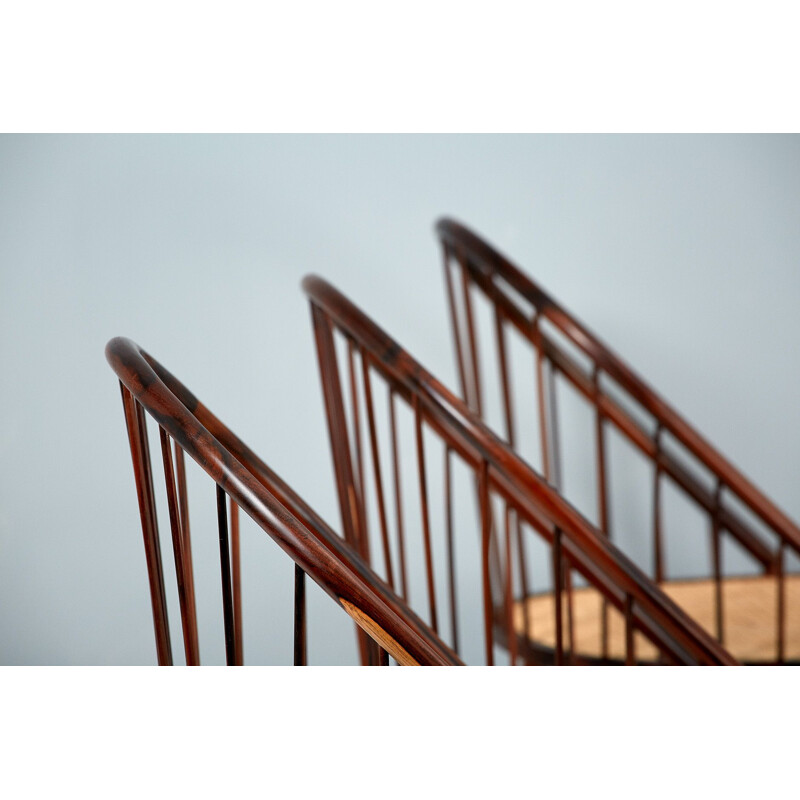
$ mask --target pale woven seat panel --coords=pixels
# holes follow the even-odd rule
[[[591,588],[573,590],[572,614],[576,653],[591,658],[602,658],[602,599],[600,594]],[[528,598],[529,638],[537,644],[551,649],[555,648],[556,635],[554,595],[548,594]],[[608,630],[608,640],[607,659],[624,661],[626,656],[624,616],[610,603],[607,608]],[[636,660],[655,661],[658,655],[657,649],[638,631],[633,638]],[[570,650],[568,606],[566,593],[562,596],[563,642],[565,652]],[[515,604],[514,621],[516,631],[522,635],[524,629],[524,616],[522,602]]]
[[[750,663],[767,663],[775,661],[777,653],[777,579],[773,575],[724,579],[723,587],[724,644],[738,660]],[[573,625],[576,653],[591,658],[602,658],[602,602],[600,594],[592,587],[573,590]],[[713,636],[715,632],[715,587],[712,579],[663,583],[661,588],[698,623]],[[555,648],[555,605],[552,593],[527,598],[529,628],[528,637],[537,644],[549,648]],[[800,576],[786,576],[785,659],[800,660]],[[608,606],[608,658],[621,661],[625,660],[625,628],[622,613]],[[638,661],[657,661],[658,650],[638,632],[635,637],[635,656]],[[518,634],[524,634],[523,606],[521,601],[514,605],[514,626]],[[563,640],[565,651],[570,649],[566,592],[563,597]]]

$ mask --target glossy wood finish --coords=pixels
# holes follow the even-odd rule
[[[708,515],[712,573],[716,596],[713,633],[722,644],[725,640],[723,536],[732,538],[746,551],[763,574],[783,575],[785,551],[800,555],[800,529],[614,353],[522,271],[472,232],[452,220],[442,219],[435,227],[442,245],[449,314],[455,341],[457,366],[464,397],[480,417],[481,412],[469,387],[484,385],[492,376],[482,375],[476,360],[463,357],[464,350],[472,350],[480,337],[474,328],[471,292],[481,293],[490,303],[495,315],[494,337],[500,347],[509,325],[534,349],[544,479],[557,486],[558,478],[553,381],[556,374],[595,407],[598,496],[597,518],[600,530],[613,539],[612,522],[609,517],[610,493],[604,429],[611,424],[653,464],[652,578],[659,583],[669,579],[665,553],[662,503],[663,483],[667,479]],[[775,611],[764,618],[764,625],[777,626],[778,652],[782,651],[786,612],[784,591],[780,590]],[[509,370],[502,359],[496,378],[503,394],[508,390]],[[506,440],[513,449],[510,404],[506,402]],[[744,505],[762,524],[760,531],[739,509]],[[464,287],[462,304],[450,287],[458,280]],[[714,488],[709,490],[707,474],[714,480]]]
[[[507,619],[503,575],[515,575],[514,569],[502,569],[498,542],[500,526],[492,520],[491,500],[497,500],[522,522],[525,536],[537,535],[551,549],[557,541],[558,559],[566,567],[564,589],[569,594],[568,575],[575,571],[621,613],[627,613],[631,629],[651,643],[668,663],[711,664],[733,664],[737,661],[693,621],[599,531],[565,501],[563,497],[478,419],[471,409],[431,375],[357,307],[320,277],[308,276],[302,286],[310,298],[342,516],[352,528],[360,525],[368,535],[367,518],[355,519],[360,512],[354,501],[354,480],[350,461],[351,435],[344,426],[344,401],[336,341],[344,338],[345,351],[366,359],[375,373],[381,377],[392,397],[403,399],[413,416],[419,453],[422,426],[469,469],[478,491],[481,538],[481,573],[483,577],[485,663],[493,663],[495,632],[508,641],[507,623],[498,630],[494,624],[494,612]],[[476,411],[480,405],[481,385],[469,381],[466,373],[461,378]],[[460,351],[464,360],[476,360],[468,332]],[[424,460],[417,465],[421,497],[426,497]],[[424,513],[420,531],[425,539],[434,534]],[[435,614],[432,606],[428,611],[430,621]]]
[[[385,652],[402,664],[455,665],[462,662],[369,567],[353,547],[325,524],[303,500],[161,365],[129,339],[114,338],[106,346],[106,357],[120,382],[142,524],[159,664],[171,664],[172,660],[151,466],[147,444],[145,411],[160,427],[181,607],[187,662],[197,663],[196,621],[190,610],[194,600],[188,532],[185,471],[180,460],[176,480],[171,457],[171,442],[176,443],[176,452],[187,453],[216,484],[226,655],[227,664],[242,663],[240,583],[237,564],[239,550],[238,509],[242,509],[295,563],[297,578],[295,594],[295,662],[306,663],[304,573],[308,575],[355,620],[368,644],[370,663],[387,663]],[[230,532],[226,503],[231,502]]]

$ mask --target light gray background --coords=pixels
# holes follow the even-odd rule
[[[102,352],[110,337],[126,334],[154,354],[337,527],[338,515],[307,304],[298,284],[306,272],[320,273],[353,298],[445,383],[456,385],[434,220],[443,213],[457,217],[511,256],[604,339],[795,519],[800,518],[800,369],[800,139],[778,136],[8,136],[0,138],[0,444],[0,664],[152,664],[155,658],[143,552],[118,386]],[[265,535],[244,527],[246,659],[258,663],[289,663],[291,568]],[[212,484],[190,469],[195,556],[201,598],[201,643],[204,660],[221,661]],[[311,662],[348,663],[354,656],[350,623],[318,592],[311,594]]]

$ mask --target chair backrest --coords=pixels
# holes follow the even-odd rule
[[[612,538],[610,512],[612,501],[607,452],[607,426],[611,425],[650,462],[652,470],[652,527],[644,532],[653,557],[647,573],[659,584],[668,577],[662,507],[663,486],[665,477],[708,518],[711,576],[714,588],[714,628],[718,640],[724,643],[722,536],[730,536],[748,554],[756,568],[776,578],[774,611],[763,618],[765,628],[774,625],[775,661],[786,661],[787,590],[784,578],[787,551],[800,555],[800,528],[744,476],[627,365],[580,322],[504,256],[459,223],[443,218],[435,227],[443,249],[445,280],[462,394],[471,411],[485,421],[484,401],[488,383],[497,380],[502,401],[503,437],[512,448],[517,447],[514,402],[510,384],[521,376],[513,374],[507,338],[511,329],[534,351],[528,363],[535,374],[536,398],[524,399],[525,408],[538,408],[542,472],[550,485],[561,488],[556,381],[562,379],[590,404],[594,416],[597,496],[596,509],[581,509],[587,515],[594,515],[604,536]],[[484,334],[496,350],[497,375],[488,374],[480,358],[481,333],[474,308],[476,292],[487,300],[493,313],[492,333]]]
[[[119,379],[132,458],[144,540],[159,664],[171,664],[172,658],[153,479],[145,417],[150,414],[159,427],[186,661],[189,665],[199,664],[199,655],[184,456],[185,452],[215,481],[226,656],[228,665],[243,663],[239,553],[239,508],[243,509],[295,563],[294,664],[306,663],[305,580],[306,572],[358,624],[362,663],[387,664],[389,654],[400,664],[453,665],[461,662],[368,566],[361,557],[313,512],[306,503],[160,364],[129,339],[114,338],[106,345],[106,358]]]
[[[454,533],[456,508],[451,490],[453,471],[466,469],[478,501],[484,663],[495,663],[494,636],[509,649],[511,664],[526,658],[527,637],[519,637],[516,615],[526,613],[527,605],[515,606],[515,598],[531,593],[525,552],[528,544],[544,545],[552,575],[554,663],[565,663],[575,652],[572,630],[572,573],[601,594],[604,611],[624,616],[626,663],[635,663],[637,639],[644,637],[666,663],[735,664],[735,660],[660,590],[636,566],[493,433],[457,398],[343,295],[319,277],[309,276],[302,283],[310,300],[345,538],[367,559],[377,546],[382,556],[372,558],[373,567],[408,600],[407,548],[410,526],[421,533],[429,624],[438,633],[449,627],[449,640],[463,656],[459,641],[461,619],[455,573],[457,539]],[[404,503],[397,403],[398,398],[413,415],[414,467],[420,511],[419,524],[411,523]],[[432,529],[431,476],[425,433],[443,453],[442,546],[437,548]],[[379,377],[388,398],[388,422],[379,427],[373,376]],[[444,553],[447,590],[437,591],[436,549]],[[389,495],[384,484],[384,465],[389,463],[394,497],[394,515],[389,508]],[[440,615],[440,594],[447,597],[449,624]],[[366,504],[369,485],[374,487],[372,521]],[[365,450],[372,465],[372,480],[367,476]],[[346,376],[338,368],[341,354],[347,363]],[[382,441],[390,454],[381,456]],[[349,385],[349,403],[343,387]]]

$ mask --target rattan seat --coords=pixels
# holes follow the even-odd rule
[[[731,577],[723,580],[724,645],[740,662],[754,664],[774,664],[776,657],[777,577],[759,575],[744,577]],[[574,588],[571,596],[576,658],[585,662],[603,660],[601,632],[602,628],[601,597],[595,588]],[[663,582],[660,588],[699,624],[714,636],[715,630],[715,585],[712,579]],[[536,594],[527,598],[529,640],[538,652],[551,651],[555,647],[554,594]],[[608,641],[607,660],[625,661],[625,628],[623,615],[610,607],[608,613]],[[800,615],[788,613],[785,621],[786,661],[800,661]],[[787,609],[796,608],[800,597],[800,576],[785,576]],[[655,648],[641,636],[636,634],[636,661],[645,663],[657,661]],[[525,627],[523,601],[519,600],[514,607],[514,626],[518,635],[524,636]],[[566,592],[562,597],[564,620],[568,619]],[[570,646],[567,633],[565,647]]]

